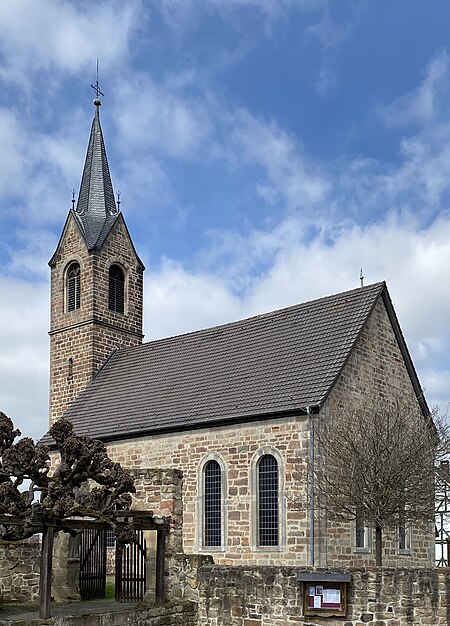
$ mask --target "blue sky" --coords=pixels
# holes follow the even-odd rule
[[[120,191],[123,211],[137,249],[147,268],[145,283],[145,331],[147,340],[221,323],[359,286],[360,266],[364,269],[365,283],[386,280],[429,404],[446,413],[450,399],[450,32],[450,4],[443,0],[359,0],[183,0],[113,1],[18,0],[0,3],[0,376],[0,409],[10,415],[26,435],[39,436],[46,430],[48,397],[48,265],[69,209],[72,189],[78,191],[94,107],[92,103],[96,58],[100,64],[99,83],[104,94],[101,116],[114,188]]]

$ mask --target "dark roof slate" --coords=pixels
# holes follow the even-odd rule
[[[121,349],[113,353],[94,379],[66,412],[65,416],[73,422],[77,432],[98,438],[109,439],[166,430],[174,430],[293,411],[302,412],[307,405],[314,407],[322,405],[331,390],[380,295],[388,290],[383,282],[220,326],[165,339],[149,342],[133,348]]]
[[[96,106],[96,112],[92,124],[86,157],[77,204],[74,214],[84,235],[88,249],[99,249],[103,244],[119,212],[116,205],[99,116],[99,106]]]
[[[76,209],[72,208],[69,212],[63,232],[64,233],[70,216],[74,218],[83,236],[89,251],[100,250],[120,215],[124,216],[116,205],[99,115],[99,106],[96,105],[96,112],[92,124]],[[63,237],[61,235],[57,248],[49,262],[52,268],[55,264]],[[139,265],[143,271],[144,266],[133,247]]]

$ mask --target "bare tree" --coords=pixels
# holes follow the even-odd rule
[[[317,453],[314,476],[317,499],[317,506],[327,510],[332,516],[346,520],[356,520],[357,526],[361,524],[375,529],[376,565],[382,565],[382,535],[384,529],[400,528],[399,541],[409,524],[432,521],[434,510],[434,466],[436,457],[448,449],[448,430],[443,422],[423,415],[417,406],[398,401],[380,402],[356,408],[342,408],[315,425]]]
[[[26,437],[14,442],[21,433],[15,429],[10,418],[0,411],[0,512],[11,516],[11,523],[3,521],[0,525],[0,539],[5,540],[23,539],[32,535],[36,523],[46,523],[75,516],[87,516],[97,518],[109,523],[116,531],[118,540],[129,541],[133,536],[132,528],[126,526],[116,527],[114,517],[110,515],[115,509],[128,510],[131,504],[131,493],[135,492],[133,477],[120,466],[109,458],[104,444],[100,441],[75,434],[72,425],[68,420],[60,419],[49,429],[60,454],[60,462],[50,476],[50,459],[47,447]]]

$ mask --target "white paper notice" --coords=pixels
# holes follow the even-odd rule
[[[314,596],[314,608],[321,608],[321,602],[322,598],[323,597],[315,595],[317,596]]]
[[[315,586],[309,586],[309,596],[314,596],[315,594]]]
[[[323,602],[326,604],[340,604],[340,590],[338,589],[324,589],[323,592]]]

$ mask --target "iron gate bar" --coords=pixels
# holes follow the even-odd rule
[[[82,600],[91,600],[105,598],[106,586],[106,529],[86,529],[82,532],[80,551],[80,594]]]
[[[120,602],[127,601],[143,601],[146,588],[146,542],[143,531],[136,531],[136,541],[130,544],[121,544],[117,543],[116,552],[116,574],[115,578],[116,582],[116,601]]]

